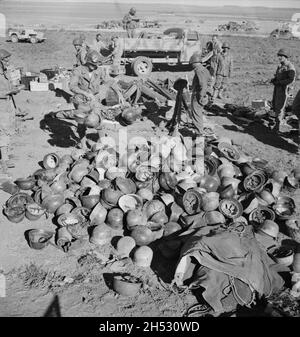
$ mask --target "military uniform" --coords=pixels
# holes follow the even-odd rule
[[[120,66],[121,60],[121,56],[122,58],[124,48],[122,40],[119,38],[117,38],[115,42],[114,49],[112,53],[112,57],[113,65],[116,66]]]
[[[191,116],[193,123],[196,128],[199,135],[203,134],[203,108],[205,104],[203,104],[203,100],[206,96],[209,83],[210,76],[209,72],[201,63],[197,63],[194,68],[195,73],[192,84],[191,110]]]
[[[296,73],[294,65],[289,61],[287,61],[286,64],[280,64],[277,69],[274,77],[271,82],[274,84],[274,88],[272,102],[273,110],[276,116],[282,120],[284,117],[284,110],[286,105],[288,94],[289,89],[291,84],[294,82]]]
[[[95,71],[90,72],[86,66],[80,66],[75,68],[71,77],[69,87],[71,91],[75,94],[72,99],[73,105],[74,103],[75,110],[71,110],[61,111],[56,114],[56,118],[77,119],[75,117],[83,114],[87,115],[95,109],[95,102],[90,101],[81,91],[87,92],[94,95],[97,101],[97,95],[99,95],[101,86],[107,79],[107,74],[103,68],[99,67]],[[80,138],[84,137],[86,131],[86,127],[82,124],[78,124],[78,133]]]
[[[123,21],[124,29],[126,29],[128,37],[130,38],[134,38],[136,27],[137,29],[137,22],[140,20],[136,17],[137,16],[130,13],[129,13],[124,16]]]
[[[216,90],[223,91],[226,87],[228,82],[228,78],[232,76],[231,75],[233,67],[233,61],[232,57],[229,53],[223,54],[225,53],[219,53],[217,56],[214,77],[215,75],[216,79],[214,86],[214,90]]]
[[[75,56],[76,56],[76,61],[75,66],[77,66],[77,67],[85,64],[85,58],[87,54],[87,48],[86,46],[82,46],[77,52]]]
[[[1,117],[0,122],[0,148],[3,148],[1,152],[2,156],[6,157],[7,151],[8,145],[9,147],[10,137],[15,133],[15,110],[12,99],[11,95],[5,95],[12,90],[12,86],[9,79],[7,72],[0,67],[0,113]],[[5,160],[9,159],[7,158],[0,158]]]

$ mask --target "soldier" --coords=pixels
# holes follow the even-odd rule
[[[123,52],[124,47],[121,39],[117,36],[113,36],[112,38],[113,46],[112,44],[113,50],[113,51],[111,55],[112,57],[113,65],[116,66],[120,66],[121,60],[121,59]]]
[[[233,60],[231,55],[229,52],[229,48],[230,50],[229,44],[225,42],[222,46],[222,50],[217,56],[216,60],[216,64],[214,73],[214,77],[216,77],[216,80],[214,86],[213,100],[217,98],[223,99],[224,98],[222,94],[227,85],[228,81],[228,80],[231,76],[233,67]]]
[[[105,77],[105,73],[101,67],[101,55],[95,51],[90,51],[87,55],[85,64],[74,69],[72,76],[71,76],[69,88],[74,94],[72,101],[76,110],[68,110],[55,112],[50,114],[50,117],[72,119],[76,119],[77,117],[84,118],[88,116],[91,112],[95,112],[95,108],[100,108],[101,104],[97,97],[100,91],[101,85],[107,80]],[[83,148],[85,143],[86,127],[84,123],[78,123],[77,130]]]
[[[137,27],[137,22],[138,24],[139,20],[136,16],[136,10],[135,8],[131,8],[128,14],[125,15],[122,21],[123,22],[123,26],[126,31],[129,38],[134,38],[135,34],[135,31]]]
[[[106,48],[106,46],[104,42],[103,43],[103,39],[102,34],[98,33],[95,38],[95,39],[91,45],[89,46],[90,50],[94,50],[101,54],[101,51]]]
[[[6,170],[9,157],[9,145],[11,136],[15,133],[15,109],[12,95],[19,93],[20,89],[11,83],[7,71],[9,67],[9,61],[11,54],[7,51],[3,49],[0,49],[0,112],[1,116],[0,123],[0,142],[1,160],[2,170]]]
[[[87,54],[87,47],[83,40],[80,38],[76,38],[73,40],[73,44],[75,48],[76,52],[76,62],[74,66],[75,67],[81,66],[81,65],[85,64],[85,58]]]
[[[273,129],[275,131],[279,131],[280,126],[284,123],[285,112],[285,108],[291,84],[295,81],[295,77],[296,73],[294,65],[288,60],[289,56],[289,52],[285,49],[280,49],[277,54],[280,63],[277,68],[276,73],[274,77],[271,82],[274,86],[273,96],[272,101],[272,107],[275,117],[275,125]]]
[[[191,57],[189,62],[192,66],[195,73],[192,84],[191,110],[191,115],[192,121],[197,131],[197,136],[200,136],[204,134],[203,121],[203,113],[204,107],[207,103],[208,99],[207,98],[207,94],[208,84],[210,77],[209,71],[201,64],[202,59],[200,54],[195,53]]]

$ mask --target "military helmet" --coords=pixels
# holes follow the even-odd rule
[[[290,56],[290,55],[287,49],[282,48],[278,51],[277,55],[280,56],[285,56],[287,58],[291,57]]]
[[[136,9],[133,7],[132,7],[129,12],[131,14],[135,14],[136,13]]]
[[[226,49],[230,49],[230,47],[228,43],[226,42],[224,42],[222,46],[223,49],[228,48]]]
[[[11,56],[11,52],[10,54],[7,50],[3,49],[0,49],[0,60],[2,60],[6,58]]]
[[[83,44],[83,40],[80,38],[74,38],[73,43],[74,46],[78,45],[82,46]]]
[[[94,65],[99,65],[99,64],[101,61],[101,55],[96,51],[93,50],[89,52],[86,57],[86,63],[88,63]]]
[[[190,64],[197,63],[202,63],[202,59],[201,54],[197,53],[194,53],[191,57],[189,61]]]
[[[279,231],[279,227],[277,223],[271,220],[265,220],[263,224],[260,226],[259,231],[264,233],[274,238],[277,238]]]

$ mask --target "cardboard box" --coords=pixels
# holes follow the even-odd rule
[[[40,83],[36,81],[31,81],[30,84],[30,90],[33,91],[48,91],[49,89],[49,84],[47,83]]]
[[[264,108],[268,107],[267,100],[253,100],[251,106],[256,109],[263,108]]]

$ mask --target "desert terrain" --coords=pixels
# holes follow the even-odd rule
[[[179,293],[171,287],[171,281],[176,261],[154,260],[151,270],[141,270],[129,263],[125,265],[116,263],[105,267],[101,262],[101,256],[109,256],[111,248],[92,249],[88,242],[80,249],[66,253],[51,246],[41,251],[30,249],[23,234],[31,228],[54,229],[55,227],[50,218],[32,222],[25,220],[17,224],[9,222],[1,213],[0,230],[0,268],[5,272],[7,283],[6,298],[0,298],[0,316],[86,316],[113,317],[126,316],[130,317],[141,316],[179,317],[191,305],[197,302],[192,293]],[[232,35],[220,36],[221,40],[229,43],[234,61],[234,71],[226,95],[226,102],[249,107],[253,99],[262,99],[271,100],[273,88],[268,82],[273,76],[277,66],[277,51],[281,48],[289,48],[292,55],[291,60],[300,75],[300,40],[272,40],[267,37],[268,33],[278,25],[279,21],[287,20],[294,11],[270,12],[261,16],[255,10],[247,16],[256,21],[261,28],[258,34],[266,36],[238,36]],[[96,32],[90,28],[105,18],[116,18],[116,13],[112,10],[93,17],[83,12],[78,22],[71,18],[67,9],[61,17],[54,18],[51,13],[33,17],[25,8],[18,7],[12,8],[8,3],[1,9],[7,16],[10,26],[17,25],[42,27],[47,41],[38,44],[22,43],[13,44],[1,37],[0,46],[12,52],[12,64],[22,67],[27,71],[37,72],[58,65],[71,70],[74,61],[73,38],[83,32],[88,40],[92,40]],[[64,98],[56,95],[54,91],[42,92],[23,91],[16,96],[16,104],[31,115],[34,120],[17,121],[17,132],[12,144],[13,160],[15,167],[8,170],[14,179],[28,176],[40,167],[39,163],[47,153],[55,152],[59,155],[70,154],[75,144],[71,121],[45,123],[44,115],[52,111],[69,107]],[[217,136],[228,137],[243,148],[249,155],[266,159],[271,167],[288,171],[299,166],[298,141],[297,137],[281,137],[269,130],[262,122],[254,123],[248,125],[226,114],[208,113],[206,118],[214,127]],[[145,282],[143,290],[137,297],[129,298],[116,295],[109,287],[111,273],[131,270]],[[200,16],[195,15],[191,20],[198,21],[196,28],[202,35],[202,43],[206,43],[218,24],[232,20],[237,22],[248,15],[243,12],[230,14],[218,12],[216,17],[212,10]],[[187,75],[191,82],[193,75],[192,71],[185,72],[171,68],[163,71],[156,70],[150,75],[154,79],[174,79]],[[164,26],[169,27],[190,18],[189,13],[184,13],[180,16],[164,16]],[[0,191],[0,204],[4,205],[10,194]],[[299,194],[297,189],[293,195],[298,202],[297,215],[300,209]],[[155,17],[155,13],[148,8],[141,14]],[[300,79],[295,82],[294,94],[300,89]],[[108,31],[103,33],[108,41],[112,32]],[[119,10],[125,12],[126,7]],[[169,273],[164,273],[166,267]]]

